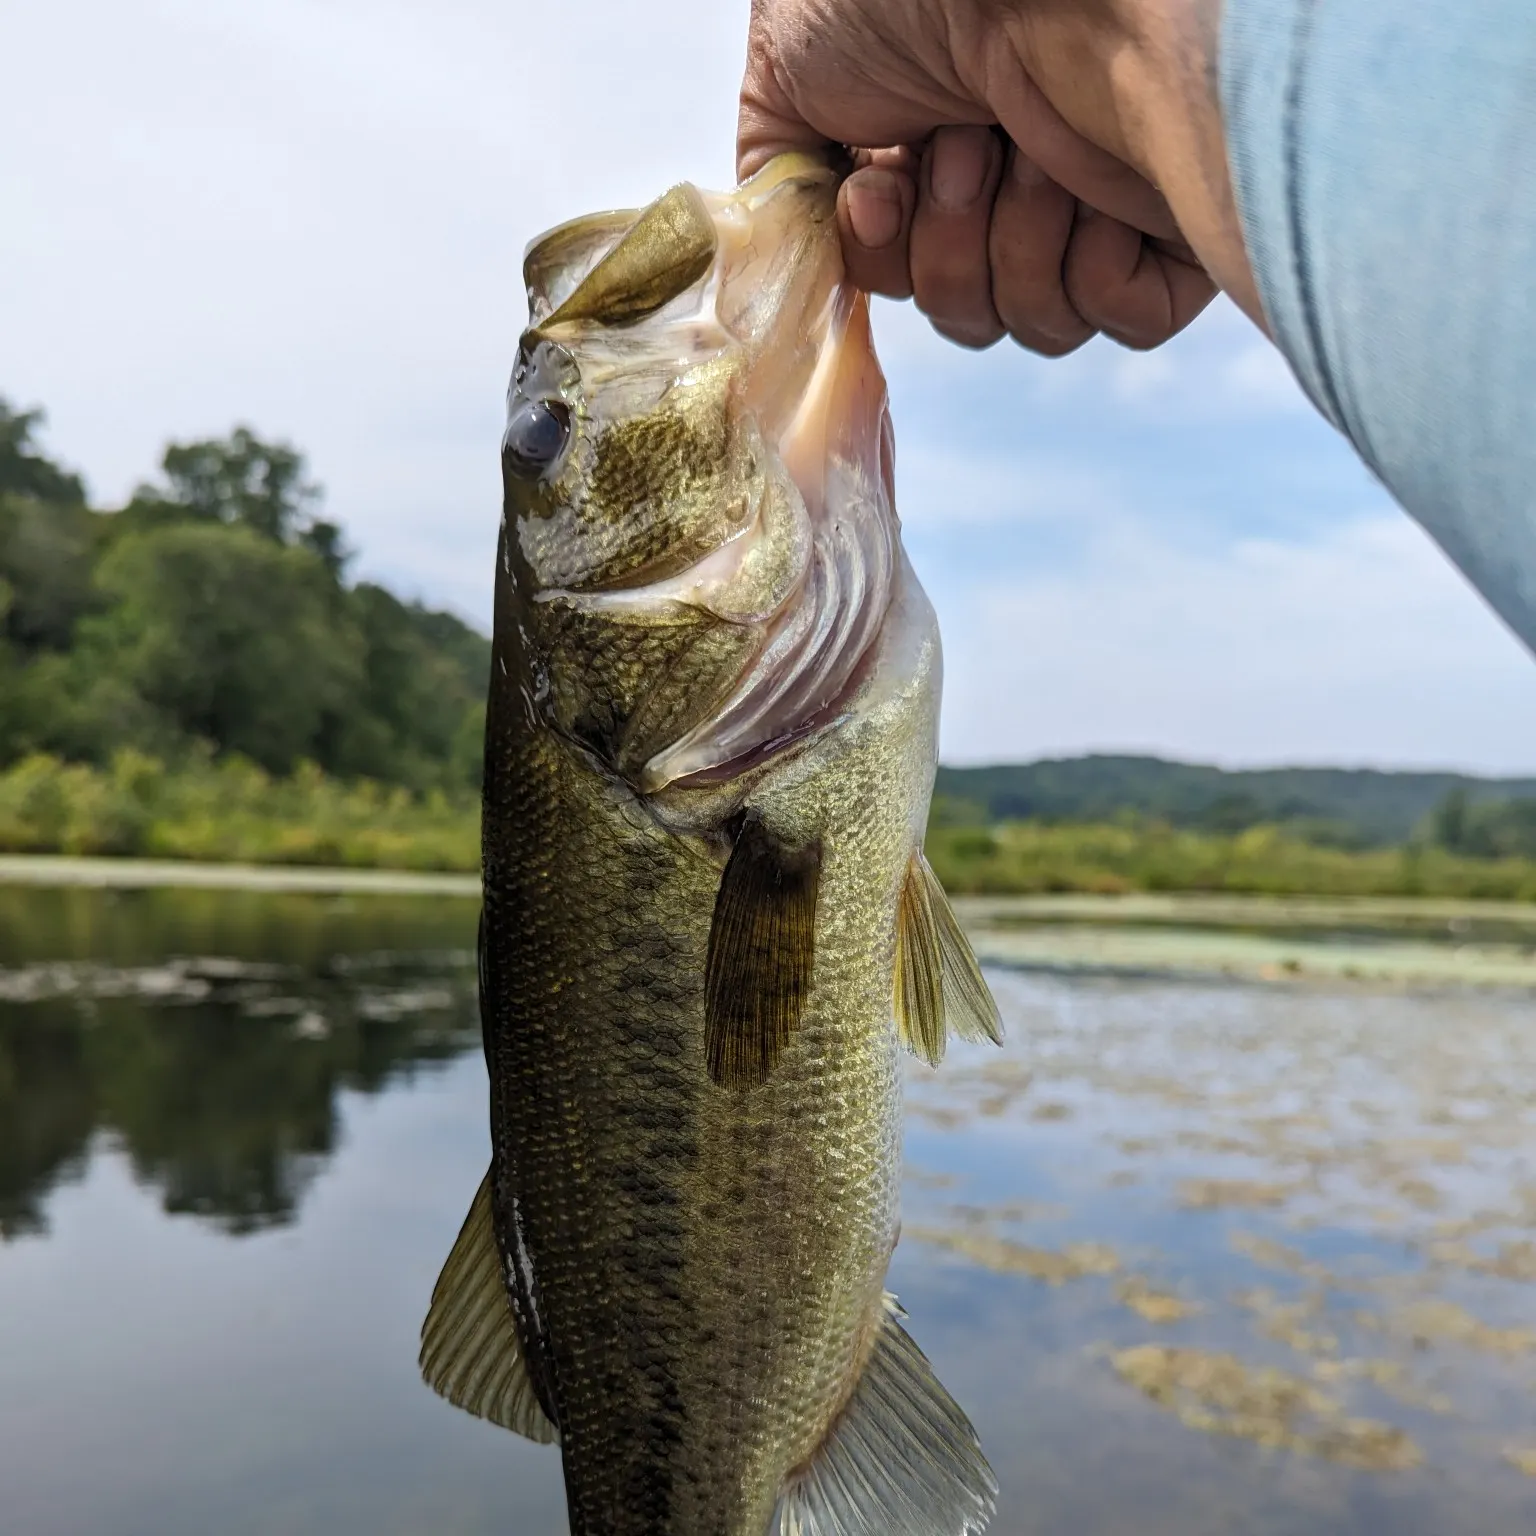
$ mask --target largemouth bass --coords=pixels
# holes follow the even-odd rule
[[[985,1528],[996,1487],[973,1430],[904,1330],[883,1282],[898,1232],[901,1044],[938,1063],[948,1033],[999,1040],[996,1009],[921,847],[935,767],[941,656],[934,615],[899,545],[885,386],[871,344],[866,300],[844,283],[834,216],[837,173],[816,159],[789,156],[728,195],[677,187],[644,211],[582,218],[535,241],[524,263],[531,312],[510,388],[485,769],[480,986],[493,1144],[492,1164],[439,1281],[423,1331],[423,1374],[450,1402],[539,1441],[560,1443],[573,1536],[763,1536],[776,1515],[783,1536],[959,1536]]]

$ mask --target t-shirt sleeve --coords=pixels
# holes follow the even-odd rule
[[[1219,79],[1229,159],[1247,248],[1273,335],[1311,399],[1529,647],[1536,651],[1536,0],[1225,0]]]

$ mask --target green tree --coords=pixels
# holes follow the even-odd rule
[[[164,487],[140,486],[130,507],[136,521],[158,522],[185,518],[200,519],[249,530],[271,542],[309,548],[338,580],[347,558],[339,526],[315,515],[324,492],[309,476],[303,456],[288,444],[263,441],[245,426],[237,426],[227,438],[169,444],[161,459]]]
[[[43,502],[84,504],[85,488],[77,475],[64,469],[39,452],[35,440],[35,432],[47,421],[43,410],[17,411],[0,395],[0,494],[10,493],[34,498]]]
[[[1536,858],[1536,799],[1516,798],[1477,805],[1470,814],[1466,840],[1466,851],[1477,857],[1494,858]]]
[[[0,494],[0,633],[23,650],[67,650],[71,645],[76,622],[97,604],[92,572],[102,519],[79,503],[42,501],[29,496]]]
[[[361,582],[349,595],[349,605],[365,643],[364,686],[350,732],[338,744],[337,772],[409,784],[417,788],[478,784],[479,771],[474,749],[466,750],[462,733],[483,731],[483,709],[489,669],[489,643],[451,617],[404,604],[380,586]]]
[[[363,644],[322,559],[308,549],[283,547],[246,528],[180,524],[134,533],[115,541],[98,568],[98,583],[112,604],[110,612],[89,624],[88,649],[179,732],[247,756],[273,772],[285,772],[305,756],[325,761],[327,743],[335,737],[363,688]]]
[[[169,444],[156,483],[142,486],[121,513],[101,514],[86,506],[80,481],[37,451],[38,411],[16,412],[0,399],[0,766],[34,754],[104,766],[125,746],[169,761],[196,740],[282,773],[302,758],[342,777],[366,777],[413,788],[459,790],[479,783],[490,642],[451,616],[401,602],[379,586],[343,583],[347,554],[339,527],[318,515],[321,493],[298,450],[239,426],[223,437]]]
[[[1436,844],[1451,852],[1463,852],[1467,845],[1470,801],[1466,790],[1458,788],[1447,794],[1437,807],[1432,818],[1432,837]]]

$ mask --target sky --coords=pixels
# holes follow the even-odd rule
[[[52,0],[7,11],[0,125],[0,395],[48,410],[45,446],[83,472],[97,503],[111,505],[153,473],[165,441],[223,434],[238,422],[302,448],[358,554],[353,572],[489,628],[504,388],[526,312],[519,274],[524,245],[548,225],[600,208],[643,205],[678,180],[727,187],[747,0],[583,0],[581,7],[504,0]],[[1233,766],[1310,763],[1536,772],[1536,664],[1310,408],[1267,343],[1223,300],[1176,342],[1145,356],[1098,341],[1062,362],[1037,359],[1006,343],[980,356],[943,344],[909,306],[877,304],[876,334],[891,386],[899,503],[911,557],[939,612],[947,662],[941,750],[947,762],[1006,761],[1090,751],[1148,752]]]

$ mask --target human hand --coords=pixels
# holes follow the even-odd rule
[[[738,172],[745,177],[778,152],[834,142],[856,147],[857,167],[839,192],[838,214],[850,275],[862,288],[915,302],[941,334],[963,345],[986,348],[1007,334],[1029,349],[1052,357],[1072,351],[1100,331],[1131,347],[1152,348],[1183,329],[1210,301],[1216,287],[1182,236],[1168,204],[1132,161],[1120,124],[1114,72],[1126,39],[1116,29],[1121,0],[803,0],[753,0],[738,140]]]

